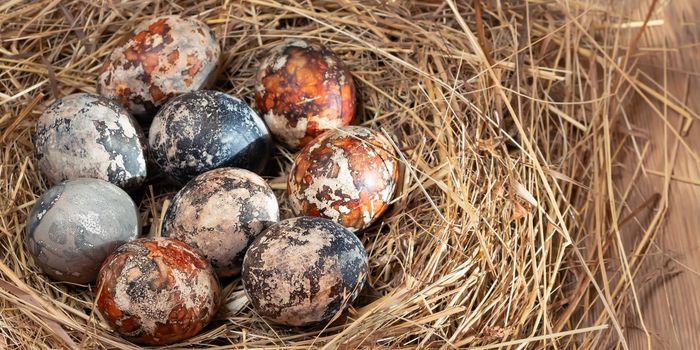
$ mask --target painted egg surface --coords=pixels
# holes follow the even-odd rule
[[[124,38],[121,44],[114,49],[105,62],[97,82],[97,91],[102,95],[115,100],[127,108],[142,121],[148,122],[160,106],[176,95],[200,89],[205,86],[215,70],[220,54],[220,49],[213,32],[206,24],[194,19],[175,16],[164,16],[143,22]]]
[[[263,230],[279,220],[279,209],[275,195],[264,179],[247,170],[235,168],[221,168],[204,173],[187,183],[175,196],[164,218],[162,236],[175,238],[184,242],[199,250],[212,265],[219,276],[226,277],[239,273],[243,257],[248,246]]]
[[[262,316],[277,323],[293,326],[302,326],[327,321],[340,312],[356,298],[366,281],[368,268],[368,259],[364,248],[359,240],[354,234],[343,227],[329,220],[315,217],[298,217],[282,221],[266,230],[253,242],[244,258],[242,276],[243,286],[255,310]]]
[[[370,129],[358,126],[350,126],[327,132],[302,149],[296,157],[289,176],[287,187],[291,207],[296,215],[307,215],[327,218],[339,223],[352,231],[360,230],[369,226],[386,210],[393,196],[398,176],[398,165],[395,152],[386,138]]]
[[[163,345],[172,344],[192,337],[204,328],[212,319],[218,306],[221,292],[219,283],[211,267],[205,259],[185,243],[173,239],[165,238],[148,239],[144,238],[125,244],[117,249],[103,264],[98,277],[96,306],[101,314],[114,330],[132,342],[151,345]]]
[[[221,167],[236,167],[258,172],[263,170],[273,147],[271,138],[263,122],[258,116],[244,101],[221,92],[204,90],[181,95],[173,99],[157,113],[150,128],[149,143],[155,161],[165,173],[178,180],[184,182],[203,172]]]
[[[271,50],[261,64],[256,77],[256,104],[271,132],[280,142],[289,148],[296,149],[304,146],[324,131],[349,125],[355,115],[356,105],[355,87],[350,73],[338,56],[319,43],[298,39],[285,42]]]
[[[85,284],[95,280],[99,267],[107,256],[123,243],[136,239],[140,231],[137,208],[127,193],[114,185],[99,179],[77,179],[60,183],[47,191],[39,198],[29,214],[24,241],[26,249],[41,269],[54,280]]]
[[[144,183],[147,174],[145,152],[145,142],[141,129],[125,109],[109,99],[94,94],[78,93],[61,98],[49,106],[39,119],[33,139],[38,165],[52,185],[65,180],[81,178],[95,178],[105,180],[126,189],[136,188]]]

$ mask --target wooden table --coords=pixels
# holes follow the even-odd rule
[[[630,349],[700,349],[700,125],[696,119],[682,139],[688,146],[683,146],[671,129],[680,130],[684,118],[670,111],[664,111],[664,104],[656,103],[667,122],[638,96],[627,107],[628,118],[637,132],[638,150],[642,151],[647,141],[649,147],[642,161],[647,172],[633,180],[630,175],[641,159],[633,151],[625,157],[623,174],[617,181],[617,189],[623,190],[633,183],[628,207],[635,208],[654,195],[667,193],[667,210],[665,217],[649,248],[635,282],[644,323],[651,336],[651,344],[648,343],[639,318],[627,315],[626,326],[627,337]],[[665,24],[649,28],[640,43],[640,47],[668,48],[665,54],[660,50],[640,60],[639,66],[662,86],[665,80],[669,91],[688,105],[696,113],[700,113],[700,0],[672,0],[659,2],[651,19],[663,19]],[[638,222],[628,225],[622,231],[628,254],[644,234],[643,230],[663,203],[654,208],[641,211],[637,217]],[[643,19],[648,8],[640,5],[638,0],[627,0],[638,19]],[[663,173],[673,174],[669,182]]]

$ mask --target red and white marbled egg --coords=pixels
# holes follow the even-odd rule
[[[97,91],[102,95],[117,101],[142,121],[148,123],[160,106],[176,95],[201,89],[205,86],[215,69],[220,55],[220,49],[214,34],[207,25],[195,19],[172,16],[164,16],[143,22],[137,26],[109,56],[103,67],[97,83]]]
[[[332,220],[353,231],[364,229],[373,223],[387,208],[393,196],[398,176],[398,165],[395,152],[385,137],[370,129],[359,126],[349,126],[340,129],[329,131],[320,136],[300,151],[296,157],[288,179],[287,190],[292,208],[295,214],[322,217]]]
[[[112,328],[125,338],[136,343],[152,345],[165,345],[175,343],[197,335],[213,317],[218,307],[221,292],[219,283],[208,261],[184,242],[167,238],[148,239],[144,238],[124,244],[105,260],[98,275],[97,286],[98,294],[96,302],[99,311]]]
[[[356,106],[355,88],[351,74],[337,55],[319,43],[300,39],[287,41],[273,48],[263,60],[257,74],[256,87],[256,104],[272,134],[283,144],[290,149],[297,149],[304,146],[323,132],[350,124],[355,114]]]

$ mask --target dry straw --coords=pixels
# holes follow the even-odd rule
[[[199,345],[209,348],[407,348],[568,348],[627,347],[622,327],[631,322],[646,331],[638,313],[637,299],[630,282],[663,217],[663,205],[636,247],[622,249],[618,232],[641,208],[627,208],[623,203],[630,189],[613,189],[613,167],[623,148],[619,132],[622,101],[635,92],[692,118],[694,114],[632,73],[635,42],[648,23],[630,21],[594,1],[304,1],[91,1],[69,0],[26,1],[6,0],[0,3],[0,184],[0,348],[129,348],[134,346],[115,336],[93,310],[94,287],[51,282],[37,269],[23,248],[22,237],[28,211],[47,185],[34,163],[31,136],[36,118],[55,98],[79,91],[93,92],[97,72],[122,35],[141,21],[156,15],[176,13],[203,19],[216,31],[224,51],[215,88],[251,100],[255,67],[267,49],[285,37],[315,38],[327,44],[349,65],[359,86],[361,105],[358,122],[391,136],[404,166],[401,187],[393,206],[381,222],[360,235],[370,256],[371,276],[358,302],[343,315],[325,327],[292,330],[266,323],[250,309],[238,279],[225,282],[225,303],[212,326],[182,346]],[[145,232],[156,233],[162,210],[175,190],[152,185],[148,186],[140,206]],[[281,169],[270,178],[285,209],[283,177],[292,155],[279,148],[276,159]],[[656,207],[658,198],[651,198],[645,206]]]

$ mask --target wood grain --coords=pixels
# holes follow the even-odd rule
[[[667,209],[663,223],[650,245],[635,281],[644,323],[651,336],[650,344],[637,317],[629,317],[626,329],[630,349],[700,349],[700,161],[700,125],[694,121],[684,134],[684,123],[690,121],[668,110],[660,103],[649,104],[637,95],[627,105],[626,114],[632,128],[639,136],[635,138],[638,152],[631,149],[623,164],[623,175],[618,178],[616,186],[622,193],[632,182],[632,190],[628,202],[628,208],[635,208],[656,194],[667,195]],[[664,25],[648,28],[640,43],[638,67],[661,87],[666,85],[669,93],[684,102],[696,113],[700,110],[700,11],[700,1],[694,0],[658,1],[652,19],[664,19]],[[621,232],[629,253],[644,234],[643,229],[655,214],[654,209],[638,214],[636,224],[627,225]],[[634,18],[643,20],[649,6],[639,6],[639,0],[628,0]],[[641,158],[645,174],[633,179],[632,173]],[[687,147],[675,136],[672,129],[680,133]],[[648,147],[646,156],[639,158],[644,147]]]

